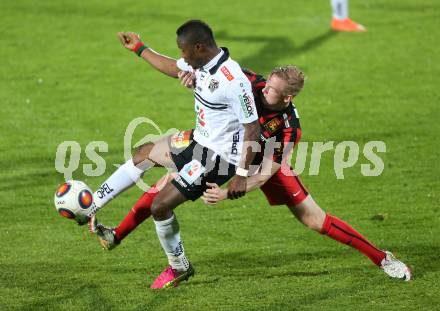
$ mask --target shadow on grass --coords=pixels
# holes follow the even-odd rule
[[[292,252],[274,253],[268,254],[266,251],[261,253],[237,252],[217,253],[212,256],[198,262],[198,264],[202,264],[213,265],[213,263],[220,263],[232,268],[236,267],[241,270],[245,267],[247,269],[252,269],[258,267],[273,268],[313,261],[332,258],[337,258],[346,255],[348,250],[342,251],[326,251],[324,252]]]
[[[216,34],[216,38],[223,41],[238,41],[243,43],[256,44],[261,44],[262,46],[258,52],[252,55],[243,58],[237,57],[238,53],[232,52],[232,57],[238,60],[240,65],[251,69],[261,74],[265,74],[273,69],[277,64],[278,66],[281,59],[288,58],[297,57],[302,54],[317,48],[322,45],[331,38],[337,34],[330,30],[322,34],[308,40],[300,46],[296,46],[289,37],[281,36],[237,36],[228,34],[226,31],[221,31]]]
[[[230,277],[256,277],[268,279],[272,278],[293,277],[317,277],[330,274],[335,272],[337,268],[333,269],[329,269],[320,267],[312,267],[311,262],[329,259],[329,264],[332,259],[346,256],[346,251],[326,251],[321,253],[317,252],[289,253],[277,253],[267,254],[263,253],[255,254],[244,252],[239,252],[219,253],[193,263],[198,266],[204,266],[216,271],[217,279]],[[216,279],[210,278],[206,280],[195,280],[191,282],[191,285],[214,283]],[[304,267],[310,267],[310,270],[305,270]]]
[[[49,296],[51,297],[43,297],[32,303],[25,306],[30,310],[41,308],[48,310],[64,305],[71,300],[73,307],[77,307],[81,304],[84,309],[95,309],[98,305],[100,310],[114,310],[116,306],[110,304],[107,296],[102,293],[100,286],[93,284],[85,284],[85,281],[81,282],[76,281],[74,288],[69,289],[68,294]],[[77,303],[78,299],[80,299],[81,303]]]
[[[218,271],[218,278],[227,277],[232,275],[240,277],[264,276],[266,278],[289,277],[313,277],[331,274],[340,274],[350,270],[350,274],[355,273],[364,274],[369,263],[373,274],[376,269],[369,259],[353,249],[348,248],[344,250],[316,252],[283,253],[277,254],[254,254],[246,252],[240,252],[218,253],[193,263],[198,266],[207,266],[214,270]],[[413,246],[396,246],[390,248],[398,258],[410,266],[413,273],[413,278],[422,280],[427,273],[434,273],[440,271],[440,263],[437,256],[440,252],[440,246],[422,245],[415,245]],[[359,263],[363,259],[366,264],[354,265],[350,258],[350,266],[344,267],[340,267],[345,258],[352,257],[359,257]],[[338,264],[333,268],[323,268],[318,264],[314,266],[313,262],[321,262],[325,261],[327,262],[324,266],[329,267],[335,260]],[[191,282],[191,284],[203,284],[216,282],[213,280],[204,280]],[[310,270],[304,270],[304,267],[311,267]]]

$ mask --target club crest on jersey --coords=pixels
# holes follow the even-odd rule
[[[275,133],[277,131],[282,127],[283,123],[283,121],[279,118],[274,118],[264,124],[264,128],[271,134]]]
[[[227,68],[228,67],[223,66],[222,68],[221,66],[221,71],[225,76],[227,79],[227,80],[231,81],[235,78],[234,77]]]
[[[208,89],[212,92],[214,92],[219,86],[219,81],[218,81],[214,79],[213,78],[210,82],[209,87],[208,85]]]

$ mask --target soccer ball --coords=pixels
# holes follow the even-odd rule
[[[58,187],[55,193],[54,199],[55,207],[61,216],[77,221],[80,225],[86,223],[88,219],[87,215],[90,211],[93,204],[93,197],[91,189],[87,186],[84,182],[75,180],[69,180]]]

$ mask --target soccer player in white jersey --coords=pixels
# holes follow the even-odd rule
[[[196,124],[194,133],[190,140],[181,139],[171,140],[167,137],[154,144],[147,144],[137,149],[133,157],[114,172],[94,194],[95,207],[90,217],[117,195],[135,183],[148,168],[155,166],[175,167],[179,172],[173,181],[165,185],[157,195],[152,205],[151,210],[160,242],[168,258],[169,265],[159,276],[153,284],[151,288],[160,288],[168,286],[176,286],[181,280],[186,279],[194,273],[193,269],[186,257],[180,235],[179,226],[172,209],[189,199],[195,200],[201,196],[206,189],[206,182],[224,183],[232,178],[228,185],[228,196],[233,199],[245,195],[248,169],[255,156],[251,142],[257,143],[259,135],[259,123],[250,82],[242,71],[238,63],[232,60],[227,49],[217,47],[212,31],[206,23],[198,20],[190,20],[177,29],[177,44],[183,57],[178,60],[157,53],[145,45],[136,33],[118,33],[121,43],[128,49],[133,51],[154,67],[166,75],[177,78],[181,71],[193,71],[196,78],[194,93]],[[102,234],[103,227],[97,226],[98,234]]]
[[[348,0],[330,0],[332,8],[332,14],[331,29],[335,31],[348,32],[364,32],[368,30],[362,25],[355,22],[349,18],[348,9]]]

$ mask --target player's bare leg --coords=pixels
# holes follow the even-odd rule
[[[152,204],[151,211],[155,221],[161,221],[166,220],[173,216],[173,209],[188,200],[173,184],[169,183],[164,186],[164,187],[157,196]]]
[[[174,165],[170,155],[171,151],[170,152],[169,142],[170,136],[165,136],[153,143],[147,143],[137,148],[132,158],[118,168],[99,188],[93,195],[95,208],[92,210],[91,215],[95,214],[96,212],[119,194],[136,183],[147,170],[153,167],[165,167],[173,169]]]
[[[173,212],[173,209],[188,200],[173,184],[168,183],[159,193],[154,200],[151,208],[151,212],[154,218],[157,234],[161,244],[168,258],[169,265],[156,279],[150,287],[156,289],[177,286],[180,282],[187,279],[194,274],[194,270],[185,255],[184,249],[180,234],[179,224],[176,217]]]
[[[326,215],[324,211],[320,208],[314,200],[310,194],[301,203],[295,206],[289,208],[296,218],[302,223],[309,228],[315,231],[320,232],[324,223]]]
[[[298,220],[311,229],[327,236],[339,242],[350,246],[356,249],[368,257],[374,264],[383,269],[385,273],[394,278],[398,278],[407,281],[411,280],[411,273],[408,267],[403,263],[395,258],[392,253],[385,251],[379,249],[348,224],[334,216],[325,213],[313,199],[309,194],[304,201],[293,207],[288,207]]]
[[[133,161],[134,165],[138,167],[142,167],[143,165],[170,168],[174,169],[175,167],[174,163],[171,158],[170,154],[171,152],[169,144],[170,135],[163,137],[157,141],[153,143],[149,143],[139,146],[136,150],[133,156]]]

